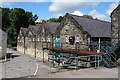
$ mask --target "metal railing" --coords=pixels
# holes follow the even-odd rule
[[[57,68],[56,72],[58,72],[62,69],[64,68],[62,67],[74,66],[75,71],[76,70],[80,69],[77,67],[81,67],[79,66],[83,64],[89,64],[87,63],[91,64],[89,66],[90,68],[92,63],[93,65],[94,63],[94,67],[92,68],[96,68],[99,67],[101,62],[102,62],[102,56],[98,55],[91,55],[87,56],[81,56],[75,57],[71,57],[71,60],[72,58],[74,62],[68,65],[67,66],[66,61],[69,59],[67,59],[64,57],[65,58],[61,57],[63,58],[59,57],[60,61],[60,63],[56,63],[55,60],[57,59],[54,59],[54,61],[56,64],[56,70]],[[50,75],[52,73],[51,69],[53,64],[52,65],[53,59],[50,58],[50,54],[49,56],[49,61],[48,59],[50,68]],[[82,63],[80,60],[82,58],[88,58],[90,59],[86,62],[83,61]],[[94,58],[94,59],[93,60],[93,58]],[[57,64],[58,64],[58,65],[57,66]],[[65,64],[66,64],[66,65],[65,66]]]
[[[30,77],[32,75],[37,75],[35,73],[36,67],[34,68],[30,66],[34,63],[36,62],[34,61],[33,61],[27,60],[29,61],[24,61],[24,64],[23,61],[9,62],[3,62],[2,65],[3,68],[2,73],[2,78],[6,79],[7,78],[12,78],[25,77]]]

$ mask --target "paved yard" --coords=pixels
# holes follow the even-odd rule
[[[2,75],[3,79],[4,77],[9,78],[15,78],[27,76],[32,75],[42,75],[40,74],[45,75],[49,73],[50,73],[50,69],[49,66],[44,65],[42,62],[42,60],[38,60],[28,56],[29,55],[20,54],[16,51],[11,49],[7,49],[7,53],[11,54],[10,58],[11,57],[12,58],[7,59],[7,60],[5,63],[3,58],[3,60],[0,60],[0,62],[2,66],[2,73],[3,71]],[[6,69],[5,67],[6,65]]]
[[[102,68],[95,69],[91,68],[87,69],[81,69],[77,71],[75,69],[74,71],[62,72],[53,74],[45,75],[34,76],[34,78],[118,78],[118,69],[117,68],[111,69],[100,67]]]
[[[56,69],[50,69],[49,66],[47,66],[41,62],[43,61],[39,59],[35,59],[23,54],[19,54],[18,52],[11,49],[8,49],[8,53],[12,53],[11,56],[12,54],[11,59],[10,57],[4,65],[2,62],[4,62],[4,60],[0,61],[1,62],[0,64],[2,64],[3,73],[2,75],[3,77],[12,78],[25,77],[29,77],[29,76],[29,75],[33,75],[34,76],[30,76],[31,78],[118,78],[118,71],[120,71],[120,70],[117,69],[119,68],[114,68],[110,69],[108,68],[102,67],[95,69],[94,68],[80,69],[78,71],[76,70],[70,71],[72,70],[68,71],[64,70],[64,72],[53,73],[56,72]],[[5,75],[4,71],[5,73],[5,64],[6,64],[6,75]],[[50,71],[52,71],[51,75],[50,72]],[[31,69],[33,70],[28,70]]]

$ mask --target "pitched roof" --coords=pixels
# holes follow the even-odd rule
[[[111,23],[109,22],[98,20],[87,18],[80,16],[75,16],[77,15],[68,14],[80,25],[81,25],[84,30],[90,35],[92,36],[90,37],[111,37]]]
[[[54,34],[57,28],[60,24],[61,23],[53,22],[48,22],[44,21],[48,26],[48,27],[53,35],[53,32]]]
[[[31,25],[31,29],[32,29],[34,35],[35,33],[35,36],[40,28],[39,26]]]
[[[24,37],[27,37],[28,28],[22,28],[21,26],[21,30]]]

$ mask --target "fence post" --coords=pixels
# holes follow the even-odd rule
[[[99,54],[98,56],[98,68],[99,66]]]
[[[96,67],[96,54],[95,56],[95,69]]]
[[[51,73],[51,61],[50,56],[49,54],[49,58],[50,70],[50,75]]]

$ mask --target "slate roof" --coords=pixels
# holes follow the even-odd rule
[[[36,35],[38,31],[40,28],[39,26],[31,25],[31,28],[34,34]]]
[[[21,28],[22,33],[24,37],[27,37],[28,28]]]
[[[57,28],[60,24],[61,23],[53,22],[45,22],[48,26],[48,27],[53,35],[53,32],[54,34]]]
[[[84,30],[90,35],[92,36],[90,37],[111,37],[111,23],[109,22],[98,20],[87,18],[80,16],[78,16],[70,14],[70,17],[71,15],[73,19],[80,25],[81,25]]]

